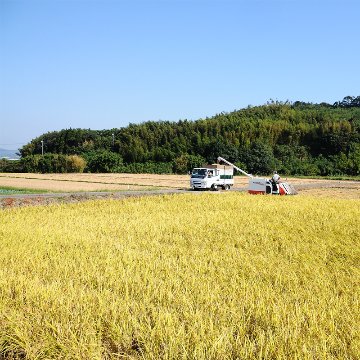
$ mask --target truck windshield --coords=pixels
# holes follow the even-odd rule
[[[191,178],[205,178],[206,174],[206,169],[193,169],[191,176]]]

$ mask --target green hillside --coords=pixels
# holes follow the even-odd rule
[[[300,102],[295,103],[272,101],[264,105],[246,108],[195,121],[181,120],[177,122],[165,121],[150,121],[121,128],[105,130],[71,129],[47,133],[34,139],[20,150],[25,171],[52,171],[61,169],[51,164],[53,154],[58,154],[57,159],[71,155],[79,155],[87,161],[85,171],[100,172],[186,172],[189,168],[208,162],[214,162],[219,155],[241,165],[244,169],[254,174],[267,173],[275,169],[284,174],[301,175],[360,175],[360,97],[347,97],[332,105],[326,103],[316,104]],[[45,158],[41,157],[41,141],[44,141]]]

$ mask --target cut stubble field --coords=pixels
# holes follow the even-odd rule
[[[97,191],[111,191],[138,190],[147,189],[155,187],[168,187],[170,188],[180,186],[183,182],[181,178],[172,178],[166,175],[162,176],[138,174],[54,174],[0,173],[0,186],[10,186],[14,188],[30,188],[40,190],[62,192]]]
[[[333,199],[308,196],[289,197],[251,196],[245,193],[227,192],[216,196],[212,193],[174,195],[113,200],[88,201],[84,203],[20,208],[0,210],[0,358],[55,359],[326,359],[360,359],[359,325],[360,321],[360,256],[359,235],[360,201],[356,200]]]

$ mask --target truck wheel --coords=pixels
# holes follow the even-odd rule
[[[211,187],[213,191],[218,191],[218,186],[215,184],[213,184],[212,187]]]
[[[230,190],[230,185],[225,185],[224,189],[227,191],[228,190]]]

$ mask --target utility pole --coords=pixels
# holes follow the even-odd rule
[[[41,141],[42,155],[43,157],[44,153],[44,142],[42,139]]]
[[[114,137],[114,133],[112,133],[112,146],[114,150],[114,142],[115,138]]]

